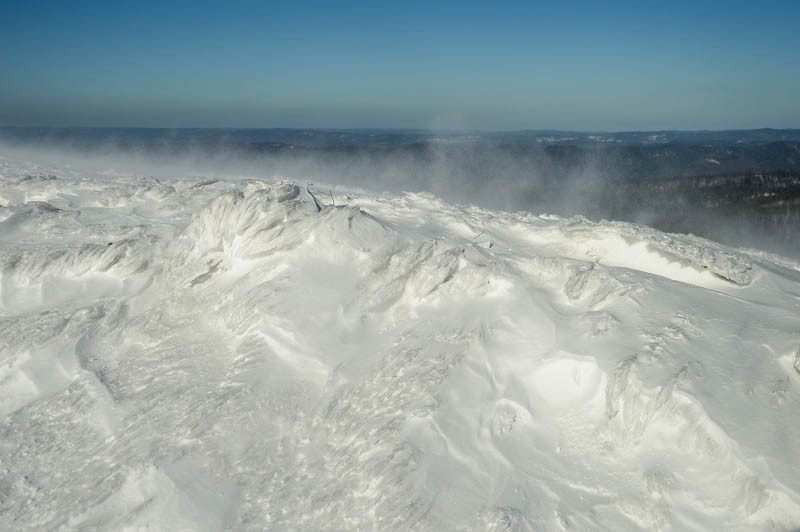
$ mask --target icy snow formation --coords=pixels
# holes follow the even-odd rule
[[[0,158],[0,530],[602,530],[792,530],[800,523],[800,269],[791,261],[627,224],[495,212],[451,205],[423,193],[393,197],[338,193],[334,205],[292,183],[144,179],[124,176],[83,176],[68,169],[46,169]]]

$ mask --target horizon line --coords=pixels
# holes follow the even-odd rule
[[[0,129],[51,129],[116,130],[245,130],[322,131],[336,132],[347,131],[379,131],[402,132],[457,133],[552,133],[567,134],[571,133],[586,134],[660,133],[677,132],[689,133],[698,132],[720,133],[725,132],[772,131],[800,131],[800,127],[778,128],[768,126],[752,128],[727,128],[717,129],[711,128],[689,129],[642,129],[620,130],[539,128],[507,129],[455,128],[441,128],[437,129],[420,127],[409,127],[405,128],[393,127],[296,127],[228,126],[140,126],[124,125],[102,126],[68,125],[8,125],[0,124]]]

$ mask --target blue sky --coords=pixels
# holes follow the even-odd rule
[[[353,127],[606,130],[800,127],[800,1],[629,2],[301,2],[59,2],[7,0],[0,5],[0,124],[174,127]]]

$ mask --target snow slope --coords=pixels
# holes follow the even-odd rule
[[[290,182],[173,180],[93,174],[0,158],[0,530],[611,530],[791,530],[800,527],[800,264],[785,259],[628,224],[497,212],[447,204],[425,193],[396,196],[339,193],[332,199]]]

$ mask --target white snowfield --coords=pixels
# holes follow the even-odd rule
[[[787,259],[627,224],[497,212],[448,204],[428,194],[412,193],[399,196],[311,192],[301,182],[162,180],[116,175],[83,176],[70,168],[48,169],[0,158],[0,530],[447,530],[706,531],[797,530],[800,517],[800,265]]]

